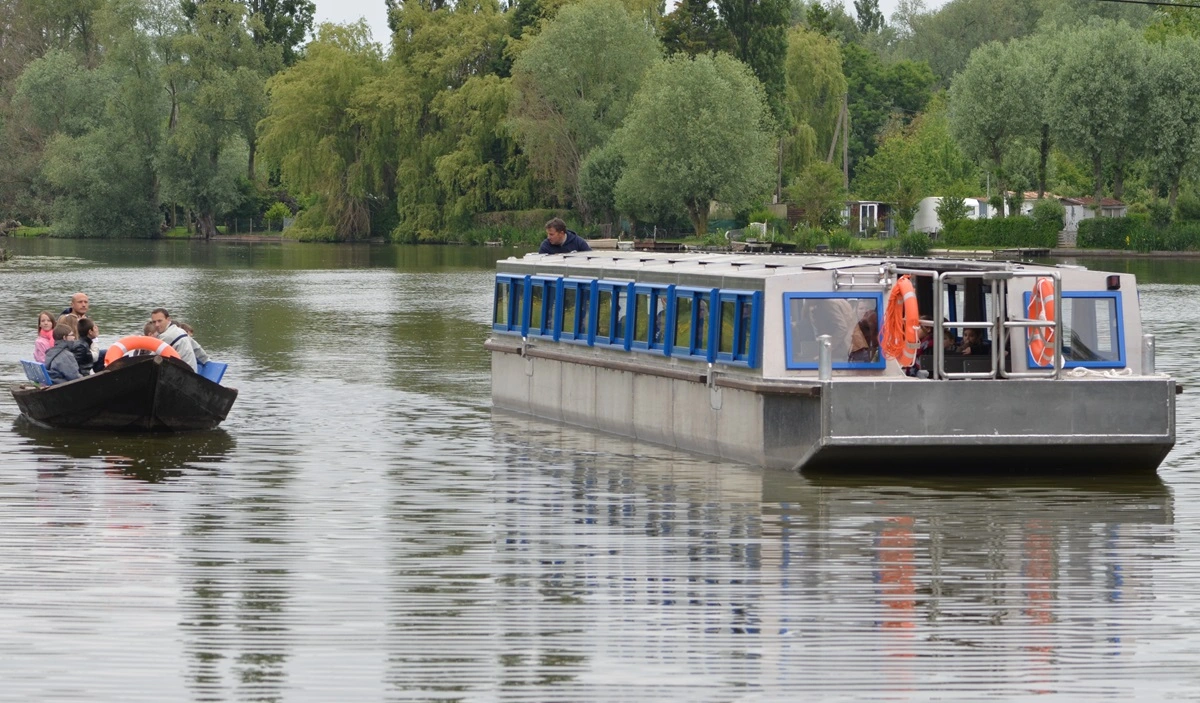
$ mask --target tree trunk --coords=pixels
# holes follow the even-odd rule
[[[211,211],[197,214],[197,229],[202,236],[206,240],[210,239],[216,235],[217,231],[215,223],[215,216]]]
[[[1174,209],[1180,188],[1180,176],[1177,174],[1172,178],[1169,190],[1168,199],[1168,204],[1170,208]]]
[[[247,178],[249,182],[254,183],[255,181],[255,168],[256,146],[256,136],[252,135],[247,135],[248,149],[248,163]]]
[[[1097,153],[1093,158],[1094,192],[1095,207],[1099,207],[1102,198],[1103,186],[1102,180],[1103,176],[1102,169],[1102,157]]]
[[[691,205],[688,207],[689,217],[695,228],[696,236],[703,237],[707,235],[708,206],[707,202],[701,205]]]
[[[1050,148],[1049,125],[1044,122],[1041,127],[1041,138],[1039,150],[1038,183],[1038,200],[1044,198],[1046,189],[1048,155]]]
[[[1123,149],[1117,153],[1114,163],[1114,198],[1121,200],[1123,193],[1123,179],[1125,162]]]

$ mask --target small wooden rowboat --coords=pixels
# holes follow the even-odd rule
[[[227,388],[193,371],[179,359],[153,355],[120,358],[103,371],[73,381],[42,387],[30,384],[15,386],[11,392],[23,415],[36,423],[57,428],[127,431],[180,431],[213,429],[225,419],[239,392],[235,389]]]

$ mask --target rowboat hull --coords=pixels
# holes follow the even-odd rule
[[[57,428],[106,430],[113,431],[164,432],[212,429],[224,421],[237,396],[237,390],[221,386],[198,375],[182,361],[156,356],[125,357],[103,371],[77,380],[44,388],[27,385],[18,386],[11,391],[22,413],[36,423]]]

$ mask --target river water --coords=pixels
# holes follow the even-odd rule
[[[16,360],[30,357],[38,310],[60,311],[73,291],[88,291],[103,341],[138,332],[154,306],[192,324],[211,357],[230,363],[225,382],[241,393],[222,430],[195,435],[130,437],[41,430],[25,425],[7,392],[0,404],[0,701],[541,701],[1048,700],[1194,699],[1200,689],[1200,483],[1197,479],[1200,376],[1191,360],[1200,341],[1200,264],[1175,261],[1100,260],[1084,264],[1139,273],[1147,328],[1159,335],[1158,364],[1189,388],[1178,402],[1178,444],[1156,476],[1095,479],[1056,476],[1053,465],[1024,478],[923,479],[815,478],[719,461],[491,411],[487,353],[492,263],[513,252],[495,249],[8,240],[16,259],[0,266],[0,378],[7,387],[23,378]]]

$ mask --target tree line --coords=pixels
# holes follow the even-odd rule
[[[174,224],[187,223],[211,237],[223,217],[295,213],[294,230],[314,238],[348,240],[380,235],[399,241],[439,241],[474,226],[481,215],[546,208],[571,211],[581,223],[629,220],[706,231],[713,200],[744,214],[779,197],[801,203],[820,226],[847,195],[912,205],[924,195],[978,195],[989,183],[998,191],[1023,187],[1171,199],[1192,187],[1197,123],[1195,20],[1183,12],[1071,0],[954,0],[933,13],[908,0],[888,22],[874,0],[854,0],[853,15],[840,4],[789,0],[683,0],[668,13],[662,0],[388,0],[390,39],[374,42],[365,24],[312,26],[313,4],[303,0],[0,0],[0,220],[41,221],[64,236],[155,236]]]

